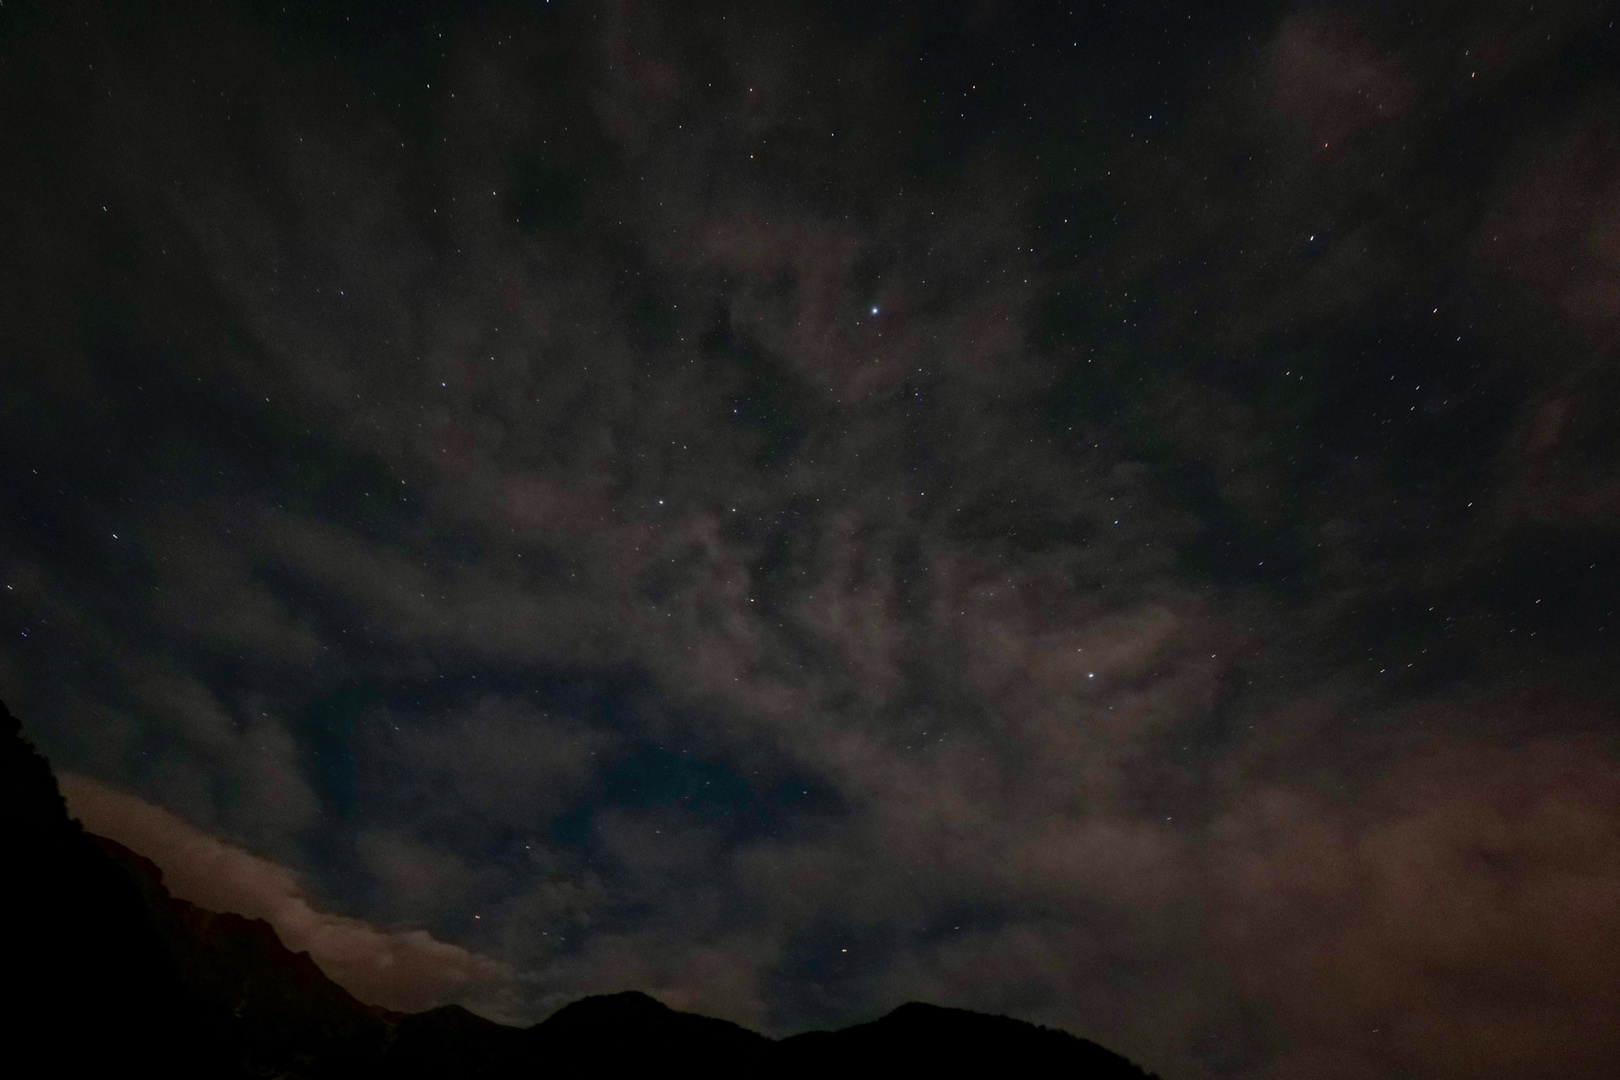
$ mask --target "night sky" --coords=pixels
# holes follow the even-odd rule
[[[177,894],[264,917],[363,1000],[409,1010],[458,1001],[497,1019],[530,1023],[583,994],[632,988],[775,1034],[866,1020],[908,999],[1006,1013],[1090,1036],[1172,1079],[1247,1077],[1600,1078],[1620,1073],[1620,201],[1620,4],[1478,0],[1402,4],[897,2],[682,4],[607,2],[104,3],[5,0],[0,35],[0,693],[57,768],[75,814],[161,864]]]

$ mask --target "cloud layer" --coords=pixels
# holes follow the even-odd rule
[[[453,999],[530,1020],[585,992],[633,988],[778,1033],[865,1018],[910,997],[1006,1012],[1099,1038],[1169,1077],[1608,1075],[1620,1048],[1585,1030],[1612,1007],[1617,612],[1614,246],[1613,32],[1605,4],[1572,2],[1531,14],[1506,4],[1040,12],[1009,5],[674,9],[614,3],[324,16],[188,9],[124,16],[90,3],[27,16],[8,55],[1,129],[43,167],[3,166],[3,330],[17,357],[0,379],[3,631],[0,684],[59,763],[77,815],[160,864],[179,896],[265,918],[360,997],[404,1008]]]

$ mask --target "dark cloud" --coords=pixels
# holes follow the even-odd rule
[[[380,1001],[463,999],[531,1018],[585,992],[633,988],[777,1032],[859,1019],[912,996],[1069,1026],[1173,1076],[1604,1074],[1617,1049],[1568,1034],[1612,1005],[1599,903],[1610,888],[1616,612],[1613,249],[1612,24],[1608,4],[1568,2],[1531,13],[1511,4],[1138,6],[1064,14],[991,4],[672,9],[640,4],[178,8],[138,14],[73,4],[6,15],[3,326],[14,355],[0,384],[4,692],[74,779],[69,796],[158,824],[117,838],[163,864],[182,897],[218,863],[234,891],[189,897],[268,917]]]

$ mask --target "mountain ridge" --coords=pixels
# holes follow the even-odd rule
[[[678,1011],[637,990],[585,997],[527,1028],[499,1024],[453,1004],[405,1014],[362,1003],[324,974],[307,953],[290,951],[266,921],[211,911],[171,895],[156,864],[115,841],[94,835],[70,818],[48,762],[24,737],[20,723],[0,701],[0,776],[4,782],[5,837],[0,852],[18,884],[3,891],[5,925],[12,928],[16,980],[35,989],[11,1010],[14,1028],[32,1060],[52,1062],[63,1075],[157,1070],[175,1077],[420,1080],[432,1077],[504,1078],[531,1075],[537,1066],[624,1070],[666,1068],[676,1060],[721,1076],[769,1071],[780,1076],[821,1075],[834,1068],[925,1068],[948,1075],[1009,1068],[1057,1068],[1090,1080],[1154,1080],[1150,1074],[1095,1042],[1012,1018],[913,1002],[865,1024],[774,1039],[723,1019]]]

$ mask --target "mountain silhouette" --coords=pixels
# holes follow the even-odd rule
[[[155,864],[113,841],[88,833],[69,816],[49,764],[23,737],[20,724],[0,701],[0,846],[8,883],[1,891],[11,990],[7,1059],[33,1062],[40,1074],[71,1076],[160,1075],[165,1077],[420,1080],[431,1078],[525,1078],[552,1073],[614,1076],[675,1069],[712,1076],[825,1076],[834,1071],[942,1075],[1049,1072],[1083,1080],[1148,1080],[1149,1074],[1094,1042],[1009,1018],[912,1002],[870,1023],[774,1040],[727,1021],[677,1011],[638,991],[588,997],[525,1029],[495,1023],[454,1005],[407,1015],[363,1004],[327,977],[306,953],[293,953],[265,921],[212,912],[170,895]]]

